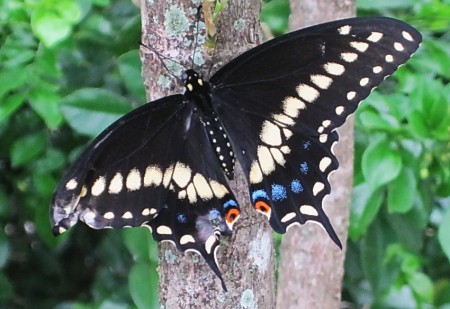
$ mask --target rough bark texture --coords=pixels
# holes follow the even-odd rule
[[[182,254],[171,244],[160,244],[160,301],[163,308],[275,308],[274,283],[274,259],[272,234],[267,222],[252,209],[248,203],[247,187],[240,171],[236,172],[236,179],[231,185],[241,206],[242,213],[241,217],[234,227],[234,233],[230,240],[222,238],[222,245],[219,250],[218,259],[229,293],[223,292],[220,282],[199,255],[191,253]],[[141,2],[143,35],[142,42],[163,55],[182,63],[187,67],[191,66],[195,32],[195,21],[196,8],[191,0],[174,1],[157,0]],[[218,32],[219,39],[213,62],[220,66],[235,55],[260,43],[259,14],[260,0],[229,1],[229,8],[224,11],[220,21]],[[162,65],[161,60],[146,48],[142,48],[143,76],[149,99],[153,99],[183,90],[175,79],[170,76]],[[211,60],[203,51],[202,43],[195,51],[196,59],[203,57],[207,64]],[[169,65],[169,61],[164,60],[175,75],[181,74]],[[209,66],[204,64],[202,74],[207,75]],[[197,62],[196,68],[202,63]]]
[[[290,229],[282,240],[279,273],[277,301],[277,308],[304,308],[327,309],[340,307],[342,280],[344,272],[344,261],[346,248],[347,230],[349,219],[349,206],[351,202],[351,195],[353,171],[353,121],[350,117],[346,124],[338,130],[340,140],[334,149],[340,163],[339,169],[332,174],[331,179],[332,192],[324,199],[324,208],[344,246],[342,251],[331,241],[325,231],[315,224],[307,224],[299,228]],[[343,0],[291,0],[291,29],[297,29],[319,23],[353,16],[355,11],[353,1]]]

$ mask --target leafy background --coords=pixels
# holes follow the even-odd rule
[[[93,231],[81,224],[57,239],[51,235],[48,214],[52,191],[66,169],[90,139],[97,134],[110,122],[145,101],[137,43],[140,39],[140,18],[138,8],[128,0],[51,0],[31,1],[10,0],[0,2],[0,308],[159,308],[157,299],[156,246],[148,232],[140,229]],[[425,37],[422,47],[414,57],[370,96],[360,108],[356,116],[354,192],[350,226],[343,299],[351,308],[370,303],[373,308],[450,308],[450,29],[450,2],[418,0],[380,1],[362,0],[358,3],[358,15],[383,15],[397,17],[417,27]],[[273,0],[265,4],[262,18],[275,35],[286,31],[289,6],[287,0]]]

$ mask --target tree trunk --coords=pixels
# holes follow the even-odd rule
[[[281,255],[278,285],[277,308],[340,308],[342,282],[344,271],[344,263],[349,215],[349,206],[351,202],[351,195],[353,171],[353,120],[351,116],[344,126],[338,129],[340,140],[334,149],[340,164],[339,169],[332,174],[331,179],[332,192],[324,199],[324,208],[343,245],[342,251],[331,241],[325,231],[315,224],[307,224],[298,228],[291,229],[283,238],[280,251]],[[348,0],[291,0],[291,29],[297,29],[324,22],[353,16],[355,12],[354,1]]]
[[[163,308],[275,308],[274,281],[274,258],[272,233],[266,220],[250,207],[246,183],[239,168],[232,184],[232,189],[241,205],[242,216],[234,226],[233,236],[229,239],[222,237],[218,257],[219,266],[222,271],[228,290],[226,294],[222,289],[220,283],[201,257],[192,253],[181,254],[172,244],[162,244],[159,251],[160,257],[159,273],[160,277],[160,300]],[[161,54],[190,67],[193,54],[195,36],[198,35],[201,43],[205,32],[196,33],[195,21],[197,9],[191,0],[180,0],[171,4],[164,0],[141,1],[142,13],[142,42]],[[214,54],[214,63],[221,65],[237,54],[260,43],[259,13],[260,7],[260,0],[229,1],[229,7],[224,10],[220,18],[218,33],[218,44]],[[144,81],[149,99],[153,99],[173,93],[184,91],[176,79],[171,77],[163,66],[162,61],[169,67],[173,74],[180,76],[182,70],[174,68],[168,59],[161,60],[146,48],[141,48]],[[195,51],[196,69],[205,59],[206,63],[211,61],[200,43]],[[202,73],[206,75],[210,65],[203,65]]]

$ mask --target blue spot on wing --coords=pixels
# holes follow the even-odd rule
[[[271,189],[272,187],[272,198],[274,201],[286,199],[287,198],[287,194],[286,189],[284,186],[277,184],[272,184]]]
[[[187,219],[185,215],[183,214],[178,214],[177,217],[178,222],[182,223],[186,223],[187,221]]]
[[[311,141],[307,140],[308,141],[305,141],[303,145],[303,149],[308,150],[309,150],[309,149],[311,145]]]
[[[232,207],[236,207],[238,206],[237,202],[233,200],[230,200],[224,203],[224,208]]]
[[[299,180],[298,179],[294,179],[291,183],[291,191],[295,193],[299,193],[303,191],[303,188]]]
[[[259,198],[263,198],[267,200],[269,200],[269,197],[265,191],[261,189],[257,190],[255,190],[252,194],[252,201],[254,202]]]
[[[300,164],[300,172],[305,175],[308,173],[309,167],[307,162],[303,162],[301,163]]]

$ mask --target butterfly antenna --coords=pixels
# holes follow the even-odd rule
[[[157,56],[161,63],[169,75],[176,79],[179,82],[181,82],[181,78],[172,72],[172,70],[167,66],[166,61],[170,61],[180,66],[185,70],[189,69],[188,68],[180,62],[177,61],[172,59],[171,58],[160,53],[153,48],[140,42],[139,41],[139,45],[145,48],[146,48],[152,52]]]
[[[191,68],[194,69],[195,62],[194,61],[196,52],[198,45],[199,27],[200,19],[203,6],[201,5],[200,4],[197,8],[196,19],[196,25],[195,34],[194,45],[193,54],[191,62]]]

